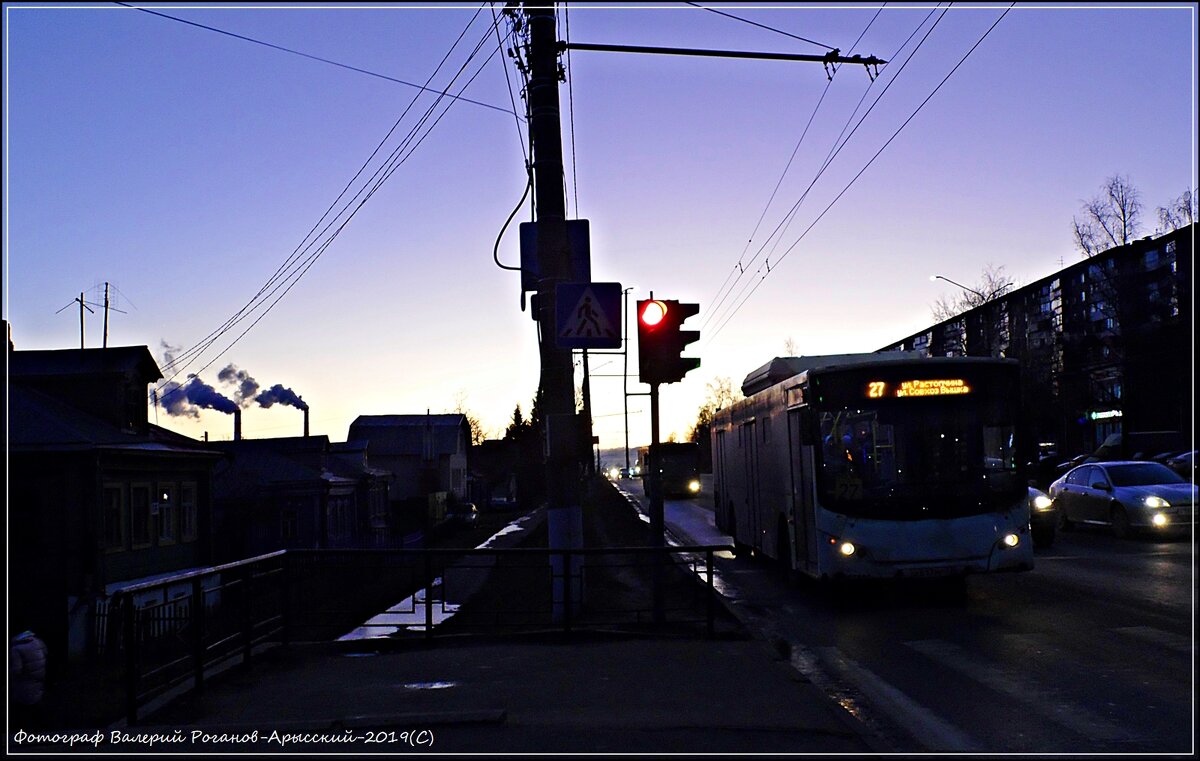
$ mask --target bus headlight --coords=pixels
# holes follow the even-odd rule
[[[1164,508],[1170,506],[1168,501],[1158,496],[1150,496],[1145,498],[1144,503],[1146,507],[1153,508]]]
[[[1008,548],[1013,548],[1017,547],[1020,541],[1018,535],[1014,533],[1009,533],[1003,536],[1001,541],[1004,546]]]
[[[697,480],[693,480],[689,482],[688,487],[689,491],[694,494],[699,492],[701,487],[701,482]]]
[[[845,557],[850,557],[854,555],[856,551],[856,548],[854,544],[848,541],[843,541],[839,547],[839,552]]]

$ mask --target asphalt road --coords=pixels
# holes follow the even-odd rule
[[[1195,639],[1194,635],[1195,555],[1190,537],[1169,541],[1149,539],[1118,540],[1101,531],[1081,530],[1060,535],[1052,547],[1036,551],[1033,572],[971,577],[964,597],[932,594],[930,588],[887,585],[836,593],[811,582],[789,582],[767,563],[749,557],[718,559],[718,589],[767,637],[789,652],[793,665],[863,722],[882,744],[899,752],[1053,753],[1195,753]],[[679,543],[730,542],[713,527],[710,489],[698,498],[665,503],[666,524]],[[625,479],[617,486],[646,505],[640,481]]]

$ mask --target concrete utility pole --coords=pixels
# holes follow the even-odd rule
[[[580,503],[580,438],[583,433],[576,421],[571,350],[556,347],[555,289],[557,284],[573,280],[566,229],[559,96],[560,71],[554,7],[537,7],[527,2],[524,6],[530,35],[529,129],[532,144],[537,232],[537,260],[541,279],[538,285],[537,314],[541,368],[539,387],[543,399],[547,440],[545,473],[550,549],[582,547],[582,515]],[[556,603],[564,591],[555,585]],[[577,591],[574,584],[569,584],[569,594]],[[572,607],[579,599],[572,593]]]

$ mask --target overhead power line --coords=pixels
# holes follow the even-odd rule
[[[354,177],[293,253],[251,300],[222,326],[165,367],[175,369],[174,378],[236,325],[258,310],[283,287],[283,292],[227,347],[199,370],[203,371],[234,345],[268,313],[298,282],[368,200],[414,152],[453,105],[460,100],[447,92],[469,67],[493,31],[488,28],[444,91],[422,88],[439,94],[418,122],[373,175],[335,215],[317,236],[312,235],[370,163],[423,92],[417,95]],[[429,79],[435,76],[478,16],[481,6]],[[502,43],[458,90],[464,92],[502,47]],[[426,127],[431,117],[444,99],[449,99],[439,115]],[[331,229],[348,209],[349,213],[330,234]],[[313,251],[318,239],[327,233],[328,237]]]
[[[712,319],[745,272],[743,259],[759,230],[811,127],[830,89],[837,72],[836,69],[828,79],[820,97],[775,186],[736,263],[711,301],[714,305],[709,311],[700,328],[702,332]],[[849,49],[853,51],[875,22],[886,5],[886,2],[878,10]],[[739,275],[733,282],[728,293],[724,291],[735,271]],[[877,78],[872,77],[867,92],[873,87]]]
[[[147,8],[132,5],[120,0],[114,0],[115,4],[173,21],[291,54],[395,83],[467,102],[471,104],[506,113],[511,113],[519,118],[523,118],[509,109],[430,88],[393,77],[307,53],[189,20]]]
[[[836,49],[831,46],[812,40],[763,24],[712,8],[702,6],[694,2],[688,2],[687,4],[716,14],[725,17],[786,36],[793,39],[812,44],[831,50]]]
[[[817,113],[821,111],[821,107],[833,84],[833,78],[839,72],[835,70],[832,75],[828,78],[820,97],[817,101],[816,105],[809,116],[808,124],[804,124],[804,131],[800,133],[800,137],[796,144],[796,148],[792,149],[792,155],[788,159],[784,171],[779,176],[779,181],[775,183],[775,187],[767,200],[767,204],[763,206],[762,214],[758,216],[758,220],[755,224],[754,230],[750,234],[750,238],[746,239],[745,246],[742,247],[742,253],[738,253],[738,262],[728,274],[713,298],[714,306],[708,311],[708,315],[701,325],[701,330],[706,329],[709,324],[721,314],[720,309],[736,287],[748,270],[756,261],[761,255],[763,250],[775,236],[777,234],[781,235],[785,233],[788,225],[796,213],[799,203],[803,201],[808,191],[806,191],[800,198],[800,202],[792,206],[791,210],[787,212],[781,222],[775,228],[751,258],[749,263],[744,263],[746,251],[750,251],[750,245],[754,240],[770,207],[774,202],[775,198],[787,175],[792,166],[792,162],[796,160],[796,156],[804,142],[805,137],[808,136],[809,129],[816,118]],[[825,160],[813,181],[820,177],[823,171],[833,159],[829,157],[834,155],[834,151],[842,135],[846,133],[846,126],[850,126],[850,122],[854,119],[854,115],[862,105],[864,99],[874,86],[878,79],[877,77],[871,77],[871,81],[864,91],[857,104],[840,133],[831,146]],[[883,11],[885,4],[879,8],[859,34],[858,37],[850,47],[851,50],[858,47],[858,43],[861,42]],[[895,53],[888,59],[894,61],[896,57],[908,45],[908,40],[912,40],[912,35],[910,35],[903,45],[897,48]],[[927,22],[934,12],[931,11],[924,21],[917,26],[917,30],[913,30],[913,35],[916,35],[918,30]],[[737,276],[730,284],[730,278],[733,277],[734,272],[737,272]],[[904,71],[904,66],[900,66],[900,71]],[[896,78],[892,77],[893,83]],[[726,290],[726,286],[731,289]],[[810,183],[809,188],[813,187]]]
[[[933,90],[920,104],[837,195],[784,253],[777,262],[776,267],[795,249],[808,233],[843,196],[936,94],[1011,10],[1015,5],[1015,1],[1000,15]],[[764,275],[728,318],[721,324],[713,335],[715,337],[749,299],[767,277]]]

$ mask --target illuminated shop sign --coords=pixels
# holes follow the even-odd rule
[[[1094,411],[1089,413],[1089,418],[1092,420],[1102,420],[1123,417],[1123,412],[1120,410],[1109,410],[1107,411]]]
[[[963,379],[928,379],[902,381],[890,387],[888,383],[879,381],[867,383],[867,398],[902,397],[917,397],[971,394],[971,389]]]

